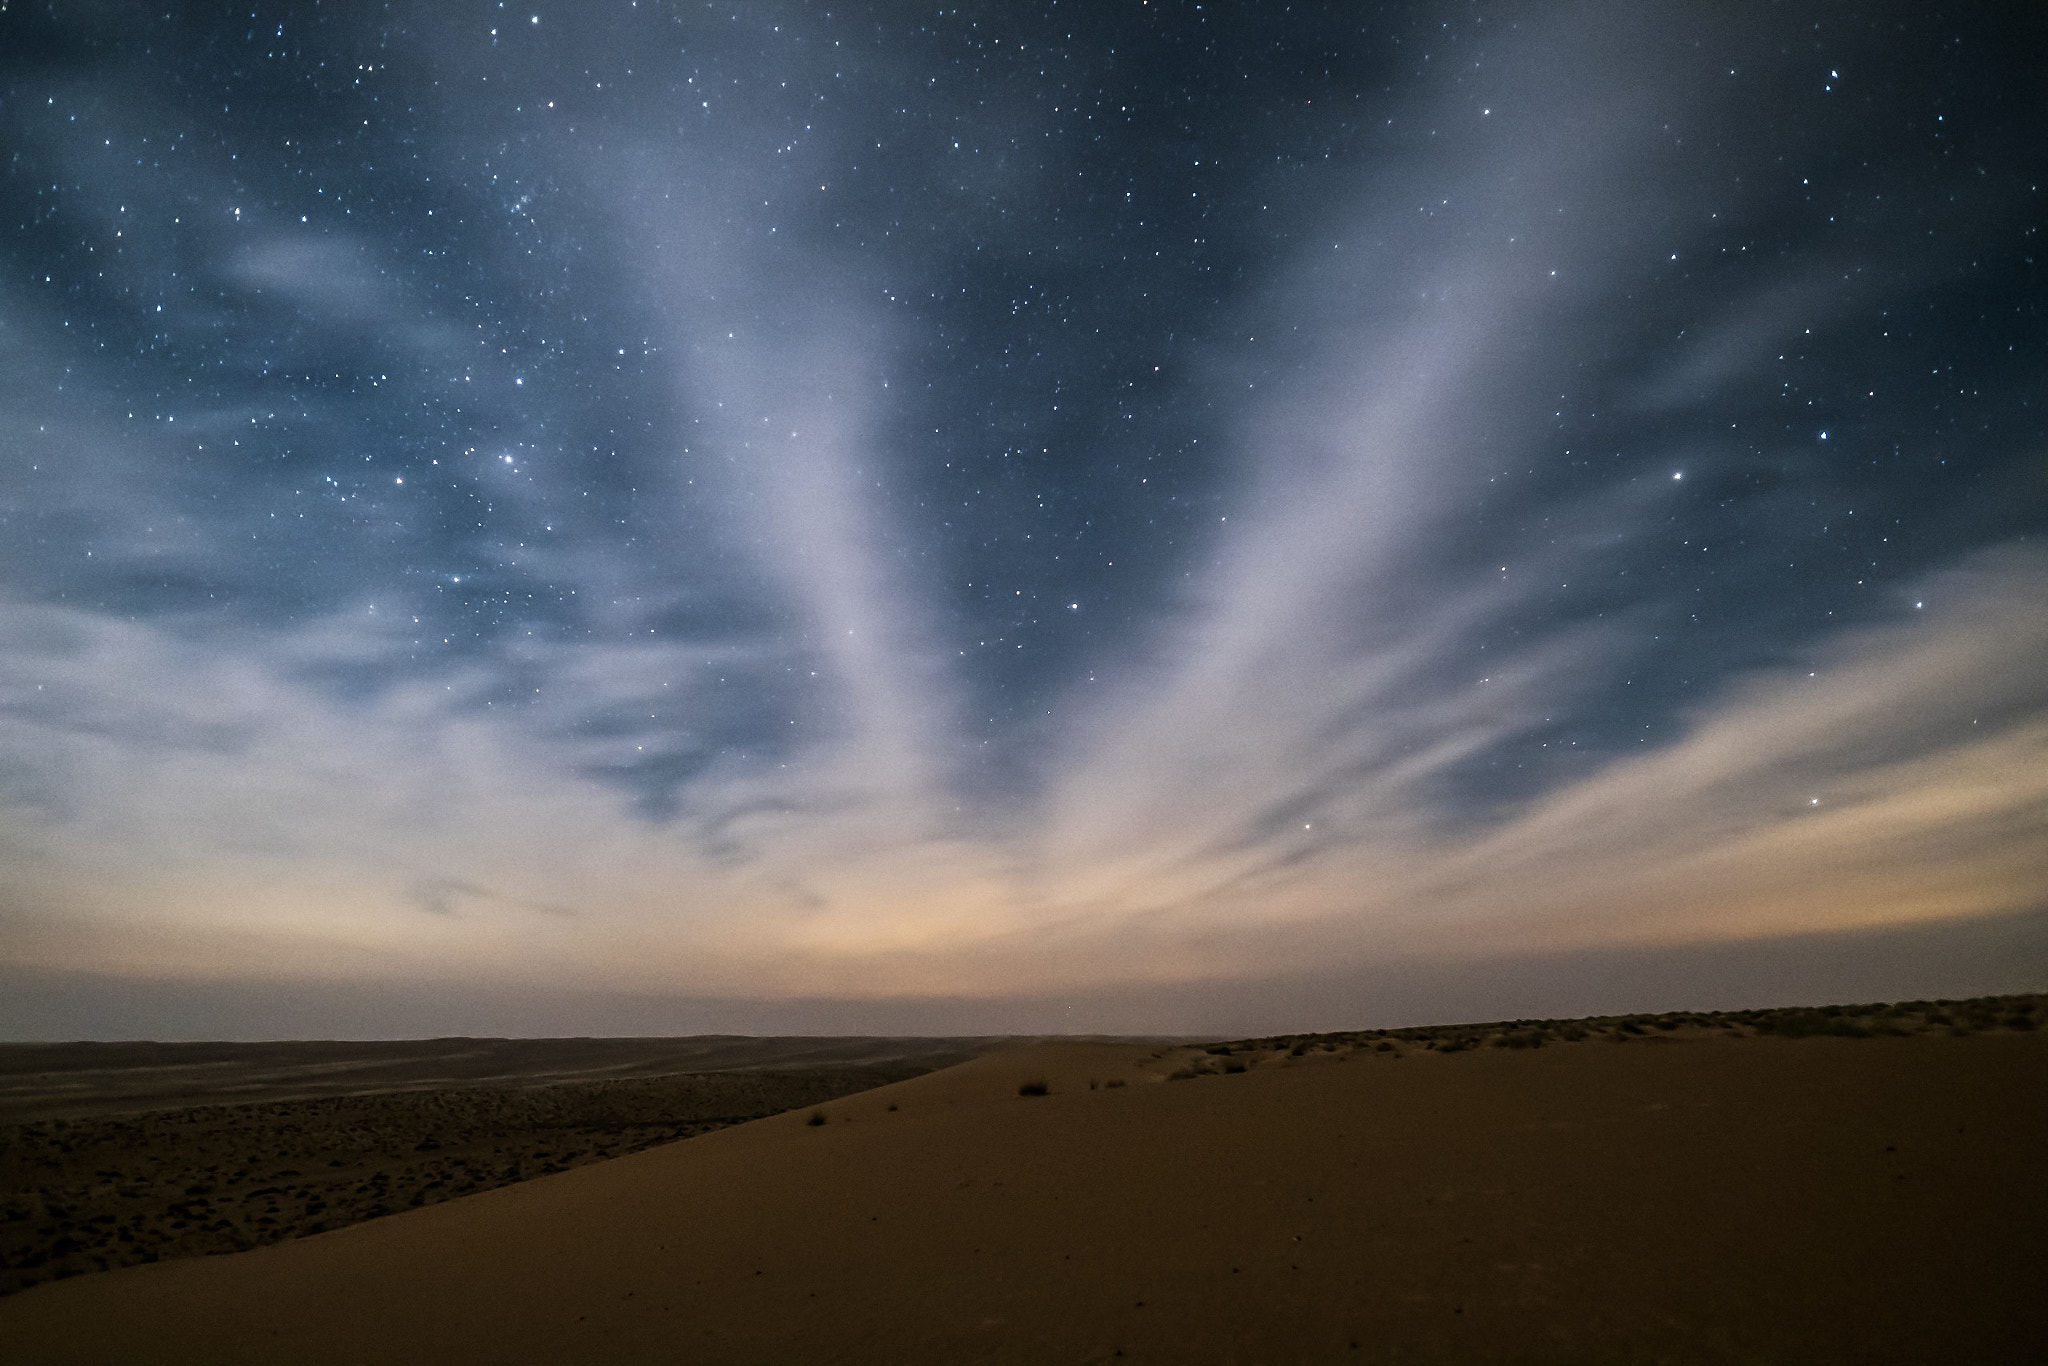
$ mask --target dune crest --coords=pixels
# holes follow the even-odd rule
[[[1237,1050],[1063,1041],[994,1052],[943,1071],[549,1178],[238,1256],[161,1264],[52,1284],[0,1302],[0,1333],[30,1360],[397,1361],[1156,1361],[2015,1360],[2048,1336],[2039,1217],[2047,1210],[2048,1036],[2019,1028],[1964,1035],[1762,1038],[1699,1030],[1636,1046],[1428,1048],[1415,1041]]]

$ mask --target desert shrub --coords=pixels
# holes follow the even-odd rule
[[[1295,1057],[1303,1056],[1308,1050],[1308,1045],[1303,1042],[1296,1042],[1289,1050],[1289,1055]]]
[[[1233,1046],[1226,1044],[1205,1047],[1205,1052],[1211,1055],[1220,1056],[1230,1056],[1233,1052]]]
[[[1394,1045],[1390,1041],[1383,1040],[1377,1044],[1375,1052],[1386,1053],[1395,1051]]]
[[[828,1123],[827,1115],[821,1110],[812,1112],[805,1123],[810,1126],[822,1126]]]
[[[1233,1060],[1224,1065],[1223,1071],[1228,1074],[1246,1073],[1247,1065],[1241,1061]]]
[[[2008,1028],[2019,1030],[2031,1030],[2037,1027],[2036,1022],[2031,1014],[2017,1011],[2005,1018],[2004,1023]]]
[[[1569,1042],[1577,1042],[1587,1038],[1587,1031],[1577,1026],[1569,1026],[1562,1031],[1562,1038]]]
[[[1774,1012],[1758,1021],[1757,1030],[1761,1033],[1770,1033],[1789,1038],[1820,1036],[1855,1037],[1870,1037],[1872,1032],[1836,1007],[1790,1009]]]
[[[1195,1078],[1205,1074],[1198,1069],[1188,1068],[1182,1068],[1168,1074],[1167,1081],[1181,1081]]]
[[[1105,1089],[1116,1089],[1124,1087],[1126,1083],[1123,1079],[1117,1078],[1113,1078],[1106,1081],[1104,1084]]]
[[[1042,1080],[1033,1080],[1022,1083],[1018,1088],[1018,1095],[1026,1097],[1041,1097],[1049,1094],[1049,1084]]]

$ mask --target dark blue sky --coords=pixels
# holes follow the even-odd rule
[[[2041,224],[2048,219],[2044,22],[2015,7],[1785,5],[1654,14],[1635,7],[1104,4],[970,7],[634,4],[14,4],[0,21],[0,961],[24,970],[210,981],[447,982],[514,995],[544,985],[737,1000],[987,998],[1621,946],[1710,944],[2013,915],[2048,901],[2048,644]]]

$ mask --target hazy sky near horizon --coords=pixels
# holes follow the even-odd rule
[[[2017,6],[679,4],[661,0],[196,6],[14,1],[0,32],[0,966],[161,982],[445,983],[504,1001],[559,988],[765,1003],[1097,992],[1968,922],[2048,907],[2048,342],[2039,259],[2048,212],[2048,24]]]

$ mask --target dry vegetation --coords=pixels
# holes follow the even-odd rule
[[[1713,1035],[1732,1037],[1898,1037],[1934,1033],[1957,1036],[1996,1031],[2031,1031],[2048,1023],[2048,995],[2016,995],[1983,998],[1780,1008],[1719,1012],[1680,1012],[1592,1017],[1571,1020],[1535,1019],[1363,1031],[1274,1036],[1215,1043],[1160,1056],[1177,1064],[1168,1074],[1169,1081],[1244,1072],[1251,1066],[1327,1055],[1342,1058],[1364,1055],[1395,1057],[1418,1050],[1449,1054],[1483,1047],[1521,1049],[1596,1041],[1618,1044],[1661,1041]]]
[[[123,1117],[90,1116],[39,1120],[0,1128],[0,1295],[47,1280],[169,1258],[231,1252],[314,1233],[575,1167],[871,1088],[923,1069],[860,1069],[794,1072],[721,1073],[524,1086],[476,1087],[179,1108]]]
[[[788,1113],[605,1161],[569,1124],[523,1140],[526,1162],[469,1159],[498,1180],[569,1160],[576,1169],[455,1200],[462,1106],[415,1094],[393,1113],[336,1107],[320,1132],[258,1105],[211,1113],[222,1144],[201,1163],[243,1183],[198,1220],[181,1189],[188,1231],[220,1222],[280,1240],[238,1256],[187,1256],[52,1282],[0,1299],[0,1339],[23,1361],[476,1362],[647,1361],[944,1363],[1057,1361],[1474,1363],[1615,1361],[1928,1363],[2035,1360],[2048,1334],[2047,1276],[2043,1001],[2027,999],[1469,1025],[1220,1041],[1060,1040],[1010,1046],[868,1092],[792,1103]],[[355,1213],[393,1215],[287,1240],[284,1192],[323,1150]],[[621,1104],[598,1119],[679,1126],[687,1118],[654,1093],[596,1090]],[[444,1164],[422,1209],[401,1208],[436,1177],[395,1178],[412,1163]],[[533,1122],[510,1094],[485,1128]],[[117,1168],[103,1151],[68,1154],[89,1175]],[[375,1150],[344,1146],[364,1129],[378,1129]]]
[[[258,1103],[191,1105],[117,1116],[76,1112],[0,1126],[0,1295],[71,1275],[166,1259],[238,1251],[335,1228],[584,1165],[773,1114],[806,1110],[813,1129],[829,1122],[822,1104],[955,1060],[936,1056],[902,1065],[629,1077],[564,1083],[474,1085],[353,1095],[318,1095]],[[1274,1036],[1217,1043],[1160,1045],[1147,1052],[1134,1076],[1175,1081],[1348,1061],[1396,1062],[1404,1056],[1614,1044],[1654,1047],[1692,1038],[1881,1037],[2031,1031],[2048,1022],[2048,996],[2009,997],[1722,1012],[1684,1012]],[[1061,1089],[1029,1073],[1010,1084],[1017,1097],[1042,1097]]]

